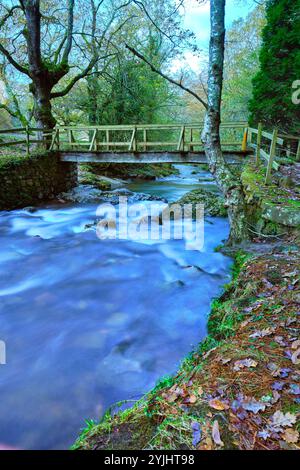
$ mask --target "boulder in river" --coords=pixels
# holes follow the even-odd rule
[[[221,195],[208,190],[201,189],[197,189],[188,193],[178,200],[176,203],[182,206],[185,204],[193,204],[193,218],[196,214],[196,204],[204,204],[205,214],[211,216],[227,217],[227,212],[224,199]]]

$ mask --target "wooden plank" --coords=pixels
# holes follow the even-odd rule
[[[182,126],[181,128],[179,140],[177,146],[177,150],[184,150],[184,138],[185,130],[185,126]]]
[[[262,148],[260,152],[260,153],[262,157],[266,160],[267,164],[269,161],[269,156]],[[272,166],[277,172],[278,170],[280,166],[281,165],[274,161],[273,162]]]
[[[284,140],[294,140],[298,141],[299,140],[300,142],[300,136],[298,136],[287,134],[278,134],[278,136]]]
[[[273,135],[270,152],[269,158],[266,175],[265,182],[265,184],[269,184],[271,179],[271,175],[273,166],[273,162],[275,157],[278,132],[278,130],[276,129],[274,129]]]
[[[262,136],[272,141],[273,139],[274,134],[263,131],[262,132]],[[277,136],[276,142],[277,144],[282,145],[283,145],[283,139],[282,139],[278,137]]]
[[[258,166],[260,162],[261,143],[262,141],[262,125],[260,122],[258,125],[257,141],[256,154],[256,165]]]
[[[4,129],[0,129],[0,134],[12,134],[20,132],[24,132],[26,131],[26,127],[22,127],[24,128],[20,128]]]
[[[247,147],[248,137],[248,128],[245,128],[244,130],[242,144],[242,151],[246,151]]]
[[[249,127],[249,131],[254,134],[258,134],[258,129],[253,128]]]
[[[93,135],[90,146],[89,150],[92,151],[94,147],[96,139],[97,134],[97,130],[95,128]]]
[[[137,130],[135,126],[132,133],[132,135],[131,140],[129,144],[129,151],[135,151],[137,150],[136,139],[136,134]]]
[[[27,125],[26,130],[26,155],[29,156],[30,150],[30,135],[29,128]]]
[[[0,143],[0,147],[7,147],[5,146],[9,147],[27,143],[27,140],[18,140],[20,141],[8,142],[4,143]]]
[[[177,151],[171,152],[167,151],[163,152],[99,152],[95,153],[91,152],[77,152],[75,151],[71,154],[64,152],[60,152],[60,159],[65,162],[88,163],[166,163],[208,163],[204,152],[191,152]],[[232,153],[229,153],[224,155],[226,162],[232,164],[240,164],[245,160],[241,151],[237,156]]]
[[[300,141],[299,139],[298,148],[297,146],[296,161],[299,162],[300,160]]]
[[[52,141],[49,149],[50,151],[53,150],[54,146],[59,130],[57,127],[54,134],[52,137]]]

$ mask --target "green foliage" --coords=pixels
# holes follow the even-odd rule
[[[260,121],[270,128],[276,126],[291,133],[299,131],[300,121],[300,107],[292,103],[292,85],[295,80],[300,79],[300,0],[268,0],[266,8],[267,24],[263,31],[263,43],[260,55],[260,69],[253,81],[253,98],[250,103],[249,108],[251,115],[251,123],[256,124]]]
[[[224,120],[248,120],[248,108],[249,102],[252,96],[252,78],[258,72],[259,66],[259,53],[261,45],[261,36],[262,30],[265,24],[265,10],[264,5],[257,5],[257,7],[249,13],[247,17],[235,20],[227,33],[226,40],[224,71],[224,79],[222,105],[222,116]]]

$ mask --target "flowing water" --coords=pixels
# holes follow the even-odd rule
[[[214,250],[228,235],[228,223],[226,219],[208,218],[205,224],[205,245],[203,251],[187,251],[182,240],[159,241],[148,243],[119,240],[98,240],[94,230],[86,231],[84,227],[95,220],[96,205],[61,204],[39,207],[36,211],[20,210],[0,213],[0,339],[6,343],[7,364],[0,367],[0,442],[21,449],[64,449],[71,445],[84,425],[84,418],[98,419],[107,407],[120,400],[137,398],[150,389],[161,376],[174,372],[182,359],[206,334],[207,316],[212,299],[220,293],[222,286],[229,278],[230,260]],[[180,175],[153,181],[140,181],[132,184],[129,189],[162,196],[173,202],[189,190],[211,183],[198,181],[207,179],[207,173],[194,174],[195,167],[180,165]]]

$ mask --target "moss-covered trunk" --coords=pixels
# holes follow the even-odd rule
[[[209,59],[208,98],[208,104],[202,138],[204,145],[206,155],[209,165],[209,170],[216,179],[217,183],[224,195],[228,209],[231,230],[228,244],[234,244],[240,243],[244,240],[249,238],[247,227],[245,212],[245,202],[241,183],[232,173],[226,164],[222,153],[220,139],[220,114],[223,78],[224,53],[225,33],[225,0],[211,0],[210,4],[211,28]]]

